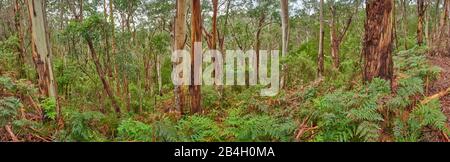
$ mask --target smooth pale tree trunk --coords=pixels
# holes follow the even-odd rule
[[[417,0],[418,19],[417,34],[417,43],[420,47],[421,46],[423,45],[424,37],[424,22],[426,10],[425,0]]]
[[[196,74],[199,75],[201,70],[196,68],[194,61],[197,56],[196,50],[200,51],[203,49],[196,49],[195,45],[196,43],[201,44],[202,44],[202,28],[201,5],[201,0],[191,0],[191,8],[192,12],[191,23],[191,62],[191,84],[189,87],[190,91],[191,103],[191,113],[194,114],[201,113],[202,111],[202,107],[201,103],[202,99],[201,92],[201,86],[199,85],[195,85],[195,78],[200,76],[196,76]]]
[[[185,46],[186,34],[186,9],[187,7],[186,0],[177,0],[177,7],[175,21],[175,45],[174,50],[183,50]],[[175,103],[175,109],[181,113],[182,115],[184,112],[185,98],[184,94],[184,90],[183,86],[175,85],[174,91]],[[179,62],[174,63],[174,67],[181,63],[181,59]],[[183,75],[181,74],[175,74],[178,75]]]
[[[371,82],[375,78],[379,78],[387,80],[392,82],[393,78],[393,62],[392,58],[393,38],[393,14],[394,4],[393,0],[368,0],[366,3],[366,15],[367,17],[365,23],[365,33],[363,50],[364,64],[364,82]]]
[[[32,54],[35,65],[38,75],[39,88],[41,93],[42,94],[57,101],[58,101],[57,94],[57,89],[56,82],[54,79],[52,66],[51,61],[51,54],[50,49],[46,27],[46,21],[44,13],[44,4],[42,0],[27,0],[29,15],[31,31],[31,38]],[[60,121],[61,117],[61,113],[60,108],[58,102],[56,108],[57,116],[57,120]]]
[[[156,57],[156,67],[158,86],[158,95],[162,96],[163,95],[162,88],[162,81],[161,66],[162,66],[161,63],[161,55],[158,54]]]
[[[324,71],[324,53],[323,49],[324,43],[324,19],[323,12],[324,0],[320,0],[320,18],[319,16],[320,22],[320,31],[319,40],[318,65],[318,76],[319,78],[323,77]]]
[[[282,57],[286,57],[288,55],[289,49],[289,5],[288,0],[280,0],[281,6],[281,11],[282,29]],[[284,88],[286,83],[286,72],[285,74],[286,65],[282,65],[282,69],[283,75],[281,76],[280,83],[281,88]]]
[[[126,70],[123,74],[123,92],[124,92],[123,96],[123,100],[124,100],[126,104],[126,108],[128,112],[131,112],[131,95],[129,91],[129,82],[127,73]]]

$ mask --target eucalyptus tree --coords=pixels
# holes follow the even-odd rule
[[[319,15],[320,26],[319,30],[319,41],[318,58],[318,76],[319,78],[323,77],[324,73],[324,33],[325,35],[324,28],[324,7],[324,0],[320,0]]]
[[[281,11],[282,29],[282,56],[285,57],[288,55],[289,51],[289,1],[287,0],[280,0],[281,6]],[[285,82],[285,74],[283,74],[280,80],[281,84],[281,88],[284,88]],[[285,65],[282,65],[282,70],[283,72],[286,68]]]
[[[56,109],[57,115],[56,117],[59,122],[61,119],[61,111],[58,102],[58,93],[53,71],[51,55],[51,48],[49,44],[49,38],[47,32],[46,18],[45,11],[44,1],[40,0],[27,0],[27,4],[29,12],[29,16],[31,29],[31,41],[33,61],[38,75],[38,83],[41,94],[45,95],[56,102]]]
[[[191,62],[191,85],[189,86],[191,105],[191,113],[195,114],[197,113],[201,113],[202,111],[202,107],[201,103],[202,99],[201,92],[201,86],[196,83],[198,78],[202,78],[199,76],[201,73],[201,67],[196,66],[193,61],[197,58],[199,53],[196,51],[200,51],[203,49],[196,49],[198,48],[197,43],[200,44],[200,48],[201,48],[202,40],[202,25],[201,4],[201,0],[191,0],[191,12],[192,10],[191,17]]]
[[[363,78],[365,82],[370,82],[375,78],[379,78],[384,79],[389,81],[393,81],[393,75],[394,71],[393,66],[393,60],[392,56],[394,32],[393,28],[394,18],[393,20],[394,0],[367,0],[366,3],[366,11],[365,32],[363,52],[364,62],[364,74]]]
[[[334,69],[339,69],[341,60],[340,59],[340,47],[352,24],[355,16],[357,16],[359,9],[361,0],[346,0],[342,1],[331,0],[330,3],[331,20],[330,21],[330,32],[331,50],[332,64]],[[345,11],[343,10],[352,11],[347,13],[337,11]],[[338,19],[345,16],[347,19]],[[344,20],[344,22],[340,22],[339,20]]]

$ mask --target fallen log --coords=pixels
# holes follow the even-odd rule
[[[450,87],[445,90],[431,96],[427,97],[423,100],[420,102],[423,106],[424,105],[432,101],[432,100],[439,99],[449,94],[450,92]],[[443,131],[441,132],[443,136],[444,136],[448,143],[449,141],[450,143],[450,140],[446,132]],[[446,123],[446,127],[449,132],[450,130],[450,126],[447,124]]]
[[[439,99],[449,94],[450,92],[450,87],[445,90],[431,96],[427,97],[419,103],[421,103],[423,105],[428,103],[435,99]]]
[[[19,140],[15,134],[13,132],[10,125],[6,125],[5,128],[7,132],[11,138],[13,142],[19,142]]]

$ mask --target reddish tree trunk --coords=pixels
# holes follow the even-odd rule
[[[394,4],[393,0],[368,0],[366,3],[366,14],[367,16],[365,24],[365,34],[363,51],[363,55],[365,62],[364,77],[364,81],[369,82],[375,78],[379,78],[387,80],[392,82],[393,76],[393,62],[392,58],[393,38],[393,14]]]
[[[191,1],[192,5],[191,30],[191,64],[191,85],[189,86],[191,98],[191,113],[196,114],[196,113],[200,113],[202,112],[201,97],[201,86],[199,85],[195,85],[195,78],[200,76],[195,76],[200,74],[201,69],[196,69],[195,63],[194,61],[197,56],[196,50],[202,51],[201,50],[203,49],[196,49],[195,45],[196,43],[200,43],[201,45],[202,39],[202,32],[201,5],[201,1],[199,0],[193,0]]]
[[[419,46],[421,46],[423,45],[424,33],[423,29],[424,27],[424,18],[426,10],[425,0],[417,0],[418,15],[418,19],[417,36],[417,42]]]
[[[103,85],[103,87],[111,101],[112,105],[114,108],[117,114],[120,116],[121,112],[121,110],[111,89],[111,88],[106,79],[105,74],[100,64],[100,62],[98,56],[96,52],[92,41],[91,38],[87,37],[86,40],[88,44],[89,49],[95,65],[96,69],[96,70]]]
[[[331,43],[331,52],[333,68],[338,69],[340,68],[340,47],[344,38],[350,27],[353,21],[353,17],[358,14],[360,3],[361,2],[357,1],[355,3],[355,11],[351,13],[350,14],[345,24],[345,26],[343,26],[342,30],[339,30],[337,25],[336,24],[336,10],[334,4],[332,4],[331,9],[330,31]]]

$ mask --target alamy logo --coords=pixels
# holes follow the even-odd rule
[[[260,85],[268,88],[262,89],[260,95],[263,96],[274,96],[278,94],[280,85],[280,78],[279,71],[280,67],[278,50],[274,50],[269,53],[265,50],[260,50],[258,56],[254,50],[250,50],[245,52],[241,50],[227,50],[225,55],[222,55],[220,51],[214,50],[202,51],[202,44],[198,42],[195,45],[193,59],[187,50],[178,50],[173,52],[172,57],[172,62],[176,64],[173,69],[172,76],[173,85],[183,85],[187,86],[192,85],[222,85],[231,86],[236,85],[243,86],[247,85],[252,86]],[[248,69],[248,76],[246,72]]]

